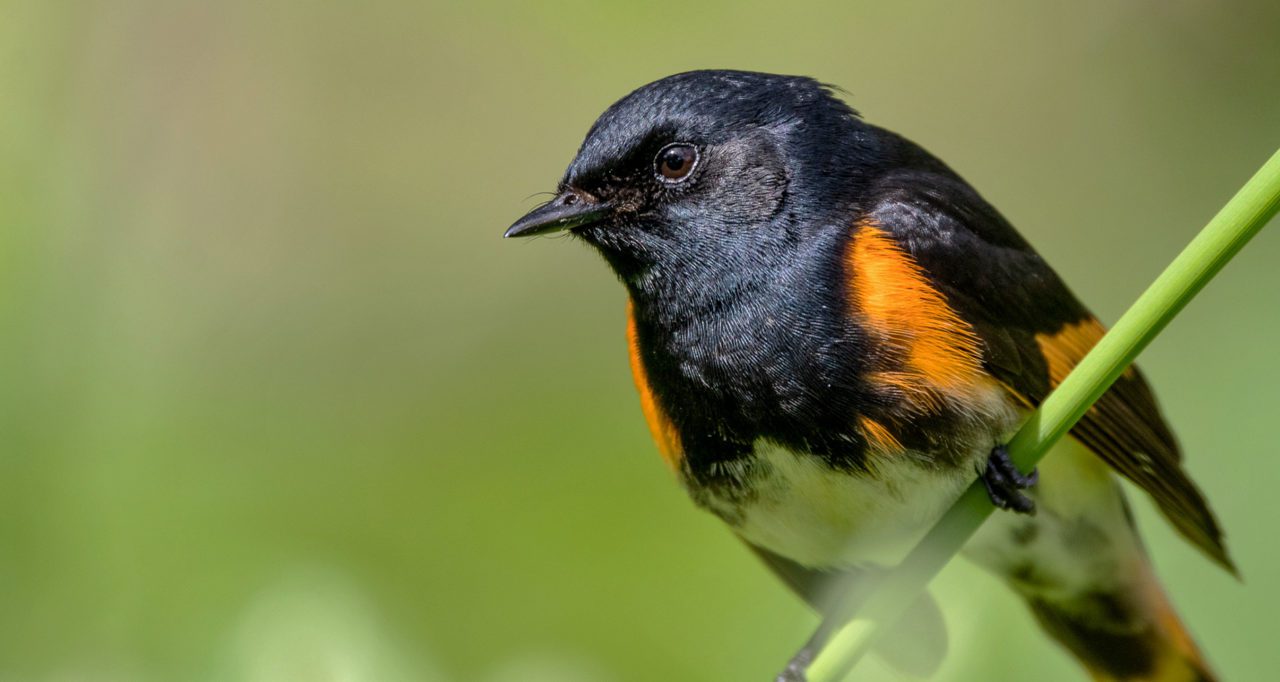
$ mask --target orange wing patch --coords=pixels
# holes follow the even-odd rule
[[[1072,429],[1071,435],[1084,444],[1115,470],[1128,478],[1152,496],[1162,512],[1182,534],[1228,571],[1237,574],[1223,543],[1221,530],[1202,494],[1181,467],[1181,455],[1175,438],[1165,423],[1149,388],[1136,367],[1131,365]],[[1051,384],[1055,388],[1103,336],[1105,329],[1096,319],[1088,318],[1063,326],[1056,333],[1036,335],[1037,344],[1045,359]]]
[[[632,303],[628,300],[627,315],[627,334],[630,362],[633,378],[640,396],[642,410],[654,440],[666,464],[675,471],[679,469],[684,456],[679,434],[669,417],[658,402],[649,383],[641,355],[634,316]]]
[[[939,291],[930,283],[920,265],[887,233],[870,223],[861,223],[846,254],[851,274],[854,311],[882,344],[898,356],[897,362],[872,374],[870,380],[898,391],[924,410],[935,411],[947,395],[967,399],[991,383],[982,366],[982,342],[970,325],[953,310]]]
[[[1062,382],[1069,373],[1105,334],[1106,328],[1096,319],[1091,317],[1064,326],[1055,333],[1041,333],[1036,336],[1037,343],[1046,361],[1051,385],[1055,387]],[[1130,379],[1136,375],[1131,364],[1122,375]]]

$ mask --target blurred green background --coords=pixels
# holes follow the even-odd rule
[[[622,291],[597,256],[569,240],[500,241],[499,232],[555,184],[595,115],[635,86],[682,69],[722,67],[808,74],[842,86],[868,119],[907,134],[947,160],[1011,218],[1106,321],[1110,322],[1280,142],[1280,4],[1199,0],[1059,3],[568,3],[296,2],[0,2],[0,681],[140,680],[529,681],[767,680],[816,622],[716,521],[687,502],[650,445],[626,365]],[[1265,231],[1142,358],[1188,451],[1190,468],[1216,505],[1247,581],[1237,584],[1176,539],[1143,501],[1141,522],[1164,579],[1207,652],[1228,680],[1274,679],[1279,465],[1273,427],[1280,402],[1280,234]],[[953,636],[941,680],[1083,680],[1000,584],[958,561],[935,584]],[[859,680],[902,679],[869,660]]]

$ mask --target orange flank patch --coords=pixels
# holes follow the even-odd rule
[[[627,310],[627,335],[631,368],[634,381],[640,396],[642,410],[654,440],[666,464],[674,470],[678,470],[683,457],[683,453],[679,434],[671,420],[658,402],[649,383],[641,355],[632,305],[629,300]]]
[[[1036,340],[1046,361],[1051,385],[1056,387],[1105,334],[1106,330],[1100,322],[1091,317],[1080,321],[1065,325],[1056,332],[1051,334],[1044,333],[1036,335]],[[1125,370],[1124,376],[1132,378],[1135,372],[1131,366]]]
[[[879,452],[886,453],[899,451],[903,449],[902,445],[884,425],[862,414],[858,419],[860,430],[870,446]]]
[[[893,355],[890,362],[870,377],[873,382],[895,389],[926,411],[935,411],[946,395],[965,399],[990,383],[982,367],[982,342],[970,325],[953,310],[939,291],[931,284],[919,264],[888,234],[871,223],[863,223],[858,228],[847,254],[852,282],[852,298],[856,313],[867,328]]]

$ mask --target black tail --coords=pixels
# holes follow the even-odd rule
[[[1136,593],[1118,594],[1093,593],[1067,602],[1053,602],[1037,597],[1028,597],[1029,606],[1043,628],[1075,655],[1098,681],[1168,682],[1216,682],[1217,678],[1208,667],[1195,644],[1148,569],[1146,576],[1149,580],[1137,586]]]
[[[1026,602],[1045,631],[1068,649],[1099,682],[1216,682],[1215,677],[1158,582],[1133,525],[1120,487],[1104,464],[1085,449],[1065,440],[1041,464],[1040,484],[1030,491],[1039,509],[1034,517],[997,513],[966,548],[966,553],[1005,579]]]

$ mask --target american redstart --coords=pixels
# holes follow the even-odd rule
[[[507,237],[567,231],[599,250],[627,289],[631,367],[646,419],[663,457],[698,505],[722,518],[784,581],[821,610],[829,586],[896,563],[976,477],[982,477],[995,505],[1010,511],[992,518],[967,546],[965,554],[1000,577],[1027,602],[1039,623],[1099,680],[1209,681],[1215,679],[1156,581],[1115,473],[1146,491],[1182,535],[1225,569],[1235,572],[1213,513],[1182,467],[1179,448],[1140,372],[1129,369],[1034,472],[1018,472],[1003,446],[1019,424],[1100,338],[1105,329],[1006,220],[950,168],[913,142],[862,120],[831,88],[809,78],[731,71],[695,71],[645,85],[614,104],[595,122],[551,199],[509,227]],[[889,651],[889,661],[918,674],[935,669],[938,657]],[[929,639],[939,616],[928,604],[913,610],[924,615],[902,639]],[[782,678],[802,680],[807,658],[833,625],[827,622]]]

